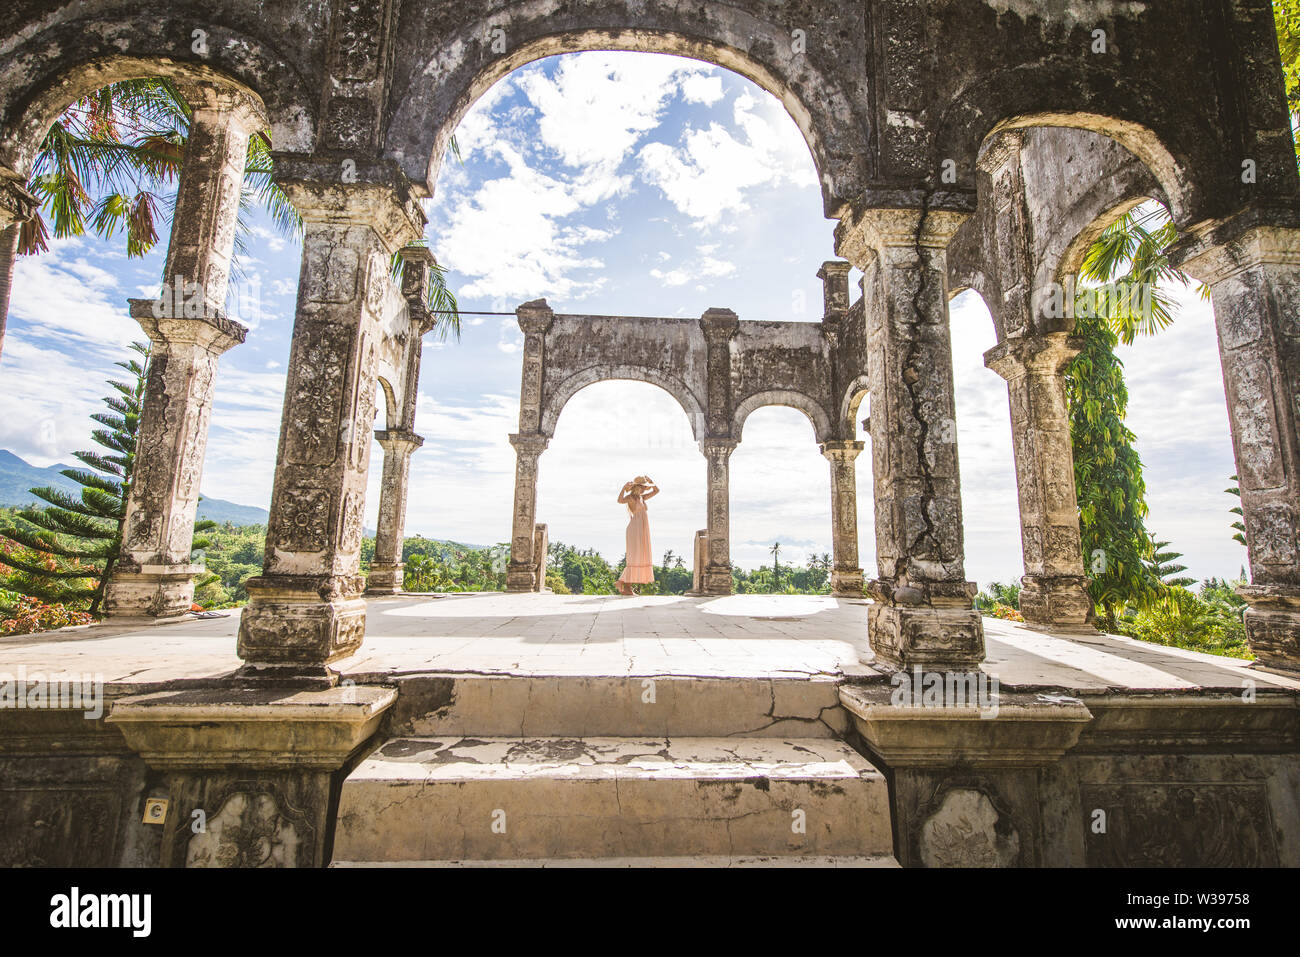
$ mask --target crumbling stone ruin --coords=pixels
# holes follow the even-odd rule
[[[154,848],[140,843],[135,801],[164,778],[181,821],[196,806],[292,821],[300,842],[287,864],[323,865],[331,777],[422,706],[437,709],[441,690],[407,700],[381,682],[339,688],[336,667],[365,645],[368,594],[398,594],[409,457],[423,442],[413,429],[421,337],[433,325],[421,295],[431,255],[415,243],[452,131],[476,99],[509,71],[546,55],[594,49],[675,53],[722,66],[753,80],[781,100],[810,146],[838,259],[824,265],[825,309],[821,323],[758,323],[712,308],[697,321],[556,315],[542,298],[518,307],[525,338],[510,589],[537,589],[534,504],[537,463],[567,397],[599,378],[640,378],[665,387],[687,410],[706,462],[708,509],[700,590],[711,596],[729,591],[727,462],[754,407],[784,403],[807,413],[832,470],[836,594],[870,597],[868,636],[877,670],[975,674],[986,657],[986,634],[965,569],[948,304],[964,288],[981,293],[999,337],[984,362],[1007,381],[1019,492],[1026,622],[1064,640],[1091,632],[1061,370],[1078,349],[1071,321],[1042,312],[1043,291],[1075,274],[1090,242],[1123,212],[1150,198],[1166,206],[1181,235],[1172,261],[1211,287],[1249,550],[1247,636],[1261,668],[1300,672],[1300,187],[1270,5],[1266,0],[1031,1],[1023,0],[699,0],[489,0],[320,0],[10,0],[0,11],[0,227],[30,216],[31,199],[22,188],[44,131],[72,100],[117,78],[171,76],[195,108],[165,273],[201,288],[202,310],[130,303],[155,348],[122,552],[107,611],[120,622],[183,614],[194,589],[190,547],[218,359],[247,333],[223,314],[245,144],[255,130],[270,129],[276,175],[307,224],[264,563],[238,627],[240,670],[219,685],[192,683],[166,700],[124,693],[93,733],[72,733],[32,712],[0,756],[17,780],[94,774],[91,755],[110,755],[128,783],[97,784],[130,812],[103,810],[101,860],[193,864],[227,859],[172,827]],[[1178,807],[1251,839],[1229,842],[1239,859],[1206,861],[1171,830],[1169,861],[1248,864],[1300,862],[1293,793],[1298,780],[1295,692],[1248,709],[1225,689],[1153,703],[1139,693],[1044,704],[1027,691],[994,722],[888,706],[887,686],[844,690],[836,732],[891,774],[894,853],[903,864],[1133,863],[1122,842],[1095,849],[1081,822],[1093,805],[1159,820],[1180,787],[1195,796]],[[864,450],[875,478],[876,567],[863,572],[855,541],[854,463]],[[385,449],[378,543],[368,583],[359,572],[371,437]],[[955,844],[940,824],[959,817],[996,823],[997,842]],[[31,795],[3,797],[13,821],[40,813]],[[854,438],[856,418],[869,418],[869,450]],[[861,296],[850,303],[849,268],[862,270]],[[278,688],[316,702],[294,712]],[[388,269],[394,253],[408,262],[400,285]]]

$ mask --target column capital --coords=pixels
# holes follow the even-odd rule
[[[369,162],[351,157],[325,157],[275,153],[276,178],[305,222],[345,226],[358,225],[370,227],[390,252],[395,252],[421,238],[427,220],[410,186],[391,164]]]
[[[1170,251],[1171,262],[1210,286],[1252,267],[1264,264],[1296,267],[1300,264],[1300,214],[1289,210],[1275,211],[1273,216],[1252,208],[1227,219],[1213,223],[1178,241]]]
[[[225,122],[240,127],[245,134],[270,128],[271,122],[261,102],[254,97],[228,85],[196,81],[177,81],[177,86],[196,116],[203,114],[216,114]]]
[[[545,334],[550,328],[554,320],[555,314],[548,304],[545,298],[525,302],[516,308],[517,321],[521,329],[526,334]]]
[[[376,439],[383,448],[386,455],[391,454],[409,455],[422,446],[424,442],[423,437],[409,430],[376,430],[374,434]]]
[[[1065,368],[1081,351],[1084,343],[1082,337],[1062,332],[1008,338],[984,353],[984,364],[1006,380],[1012,381],[1027,374],[1050,375],[1060,375]]]
[[[852,463],[865,448],[865,442],[856,440],[829,440],[819,444],[819,451],[829,460],[841,459]]]
[[[739,443],[737,439],[716,437],[709,437],[699,440],[699,447],[705,456],[711,458],[719,456],[729,457]]]
[[[958,228],[969,218],[971,213],[948,209],[890,208],[858,208],[846,213],[835,230],[835,253],[855,265],[867,264],[878,250],[901,247],[914,248],[945,249]]]
[[[130,314],[141,326],[151,341],[158,346],[193,345],[216,356],[245,341],[248,328],[218,312],[206,308],[207,314],[187,315],[189,303],[183,296],[173,295],[152,300],[144,299],[128,299]],[[203,311],[204,305],[201,300],[192,305]]]
[[[523,455],[530,454],[538,457],[549,445],[549,436],[538,433],[515,433],[509,435],[509,441],[515,448],[518,454]]]
[[[737,314],[731,309],[714,307],[706,310],[700,318],[699,323],[707,340],[712,343],[724,341],[733,337],[738,330],[739,322]]]
[[[850,305],[849,296],[848,279],[852,264],[841,259],[823,262],[816,275],[823,282],[824,304],[823,322],[838,320],[846,313]]]

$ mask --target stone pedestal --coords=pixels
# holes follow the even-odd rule
[[[689,596],[702,596],[706,594],[703,586],[703,577],[708,555],[708,529],[701,529],[696,531],[693,540],[693,578],[691,590],[685,593]]]
[[[394,594],[402,591],[404,565],[402,561],[405,518],[408,494],[410,456],[424,441],[420,435],[404,430],[375,431],[375,437],[384,450],[383,469],[374,555],[367,580],[366,594]]]
[[[1074,477],[1069,414],[1064,395],[1063,371],[1082,348],[1079,340],[1064,333],[1009,338],[984,354],[985,365],[1007,380],[1019,501],[1024,574],[1019,607],[1027,622],[1048,627],[1090,628],[1094,610],[1086,588]]]
[[[729,438],[711,438],[700,441],[700,447],[707,461],[707,552],[701,580],[701,591],[708,595],[729,595],[734,590],[729,550],[729,458],[739,442]]]
[[[154,770],[158,790],[168,798],[158,865],[165,867],[321,867],[329,864],[326,851],[330,825],[331,778],[379,729],[381,718],[398,696],[393,689],[359,686],[288,694],[279,689],[243,690],[233,697],[228,690],[203,689],[162,692],[118,699],[106,721],[119,729],[129,746]]]
[[[405,303],[390,277],[391,254],[421,234],[424,218],[414,198],[400,186],[294,178],[303,173],[287,172],[284,184],[305,222],[302,264],[263,574],[246,583],[251,599],[241,619],[238,646],[245,678],[335,680],[327,664],[356,652],[363,640],[365,624],[364,581],[358,571],[380,352],[389,329],[401,326]],[[325,178],[324,168],[311,172]]]
[[[194,577],[200,570],[190,560],[218,356],[245,339],[246,329],[223,315],[249,135],[265,120],[242,96],[200,88],[186,91],[195,107],[179,183],[162,290],[158,300],[131,300],[131,311],[153,344],[119,558],[106,591],[105,612],[112,617],[172,617],[191,610]]]
[[[1300,407],[1300,228],[1283,228],[1262,223],[1263,214],[1253,210],[1187,239],[1175,255],[1182,267],[1211,286],[1249,556],[1252,584],[1239,590],[1250,606],[1245,615],[1247,639],[1261,666],[1300,671]]]
[[[517,460],[510,562],[508,566],[506,590],[510,592],[530,592],[536,590],[537,573],[534,552],[537,471],[538,459],[549,443],[549,439],[539,434],[512,434],[509,439],[516,450]]]
[[[836,230],[837,253],[863,270],[866,307],[878,576],[866,589],[875,600],[869,611],[870,642],[880,665],[963,671],[977,667],[984,657],[982,618],[973,607],[975,585],[965,580],[962,521],[949,328],[945,246],[965,216],[940,210],[869,209],[850,212]]]
[[[863,570],[859,563],[858,552],[855,460],[865,447],[863,441],[835,440],[823,443],[818,447],[830,463],[831,477],[833,565],[831,576],[832,594],[841,597],[863,597]]]

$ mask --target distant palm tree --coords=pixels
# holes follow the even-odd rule
[[[781,546],[778,541],[768,550],[773,557],[773,571],[774,585],[779,585],[779,554]]]

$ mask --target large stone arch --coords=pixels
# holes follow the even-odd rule
[[[399,25],[399,71],[394,80],[394,102],[384,138],[384,153],[400,163],[411,181],[432,193],[451,134],[462,117],[482,94],[511,71],[540,58],[563,53],[598,50],[668,53],[719,65],[748,78],[778,98],[804,135],[819,173],[826,215],[832,217],[866,186],[866,158],[871,135],[865,88],[842,63],[864,61],[865,34],[861,16],[836,7],[821,10],[816,28],[824,42],[800,47],[792,33],[802,22],[773,9],[748,10],[732,3],[702,2],[689,11],[676,4],[635,2],[564,6],[533,0],[490,12],[432,10],[432,0],[404,4]],[[421,46],[431,21],[441,24],[441,42]],[[491,50],[497,37],[507,50],[499,55]]]
[[[599,382],[616,380],[645,382],[659,387],[673,397],[683,409],[690,423],[693,437],[698,441],[702,436],[705,420],[704,406],[698,396],[679,378],[652,367],[628,365],[599,365],[592,366],[567,376],[553,386],[548,385],[541,412],[540,432],[548,438],[552,438],[560,415],[567,404],[578,392]]]
[[[316,137],[317,80],[313,77],[325,38],[313,31],[291,30],[295,17],[290,10],[270,11],[251,0],[237,0],[220,20],[214,17],[210,5],[183,1],[169,4],[166,16],[109,14],[109,2],[65,2],[30,19],[27,30],[0,30],[0,164],[25,177],[45,131],[70,102],[113,81],[150,76],[166,76],[185,83],[203,83],[229,86],[251,95],[265,110],[276,151],[310,153]],[[202,44],[194,31],[202,31]]]
[[[770,406],[781,406],[796,409],[807,417],[812,427],[817,443],[826,442],[834,436],[831,415],[812,397],[796,391],[784,389],[776,389],[753,394],[737,403],[733,418],[733,435],[737,440],[741,439],[745,420],[757,409]]]

